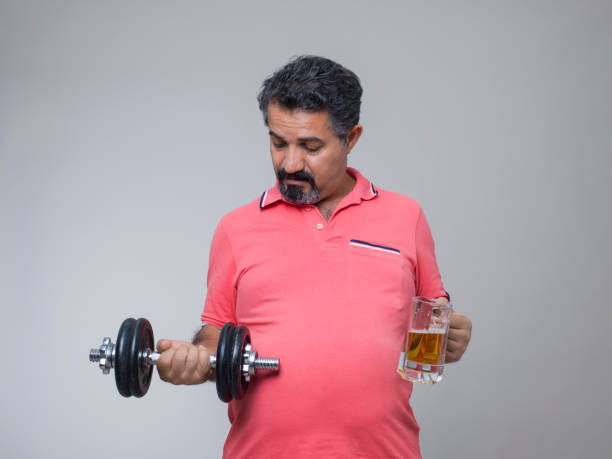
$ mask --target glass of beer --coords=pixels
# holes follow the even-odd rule
[[[404,379],[417,383],[434,384],[441,381],[443,373],[447,340],[452,304],[439,304],[433,299],[422,297],[413,297],[412,306],[400,357],[398,372]]]

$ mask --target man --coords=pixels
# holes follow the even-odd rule
[[[192,343],[161,340],[157,349],[163,352],[157,364],[162,379],[177,384],[198,384],[214,377],[208,362],[208,354],[215,351],[221,327],[228,320],[248,326],[259,353],[280,357],[281,372],[252,381],[245,399],[229,403],[229,416],[232,424],[224,449],[225,457],[353,457],[419,457],[418,427],[409,404],[412,386],[395,373],[412,296],[419,295],[449,301],[438,272],[430,230],[420,207],[413,199],[375,187],[355,169],[347,168],[347,157],[362,135],[359,114],[362,90],[357,76],[334,61],[314,56],[303,56],[293,60],[265,81],[258,100],[269,130],[271,158],[278,182],[254,201],[222,217],[211,245],[207,296],[202,319],[204,325]],[[471,334],[471,322],[456,312],[452,315],[446,362],[457,361],[465,350]]]

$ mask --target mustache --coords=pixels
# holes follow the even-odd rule
[[[314,177],[309,173],[305,171],[298,171],[289,175],[283,167],[277,171],[277,177],[279,181],[286,180],[284,179],[307,181],[311,186],[315,185]]]

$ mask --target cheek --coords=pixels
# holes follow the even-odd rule
[[[270,150],[271,160],[275,170],[279,170],[278,169],[282,163],[283,157],[283,156],[276,151],[271,148]]]
[[[323,159],[320,161],[313,161],[308,164],[309,168],[315,179],[317,186],[321,189],[325,189],[330,183],[335,181],[340,176],[345,167],[342,161],[334,160],[330,160],[330,158]]]
[[[307,160],[305,164],[305,170],[313,176],[316,184],[319,188],[321,184],[325,179],[325,169],[320,166],[317,161]]]

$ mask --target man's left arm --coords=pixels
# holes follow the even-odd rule
[[[472,324],[469,318],[462,314],[453,312],[451,314],[445,359],[445,363],[452,363],[458,361],[462,356],[466,350],[471,337]],[[449,300],[445,297],[441,297],[436,300],[441,304],[447,304]]]
[[[432,298],[444,291],[436,261],[434,243],[428,223],[420,207],[415,232],[415,239],[417,258],[416,285],[417,295],[424,296]],[[471,336],[472,322],[465,316],[454,311],[451,315],[445,360],[445,364],[458,361],[465,351]],[[444,296],[436,298],[439,304],[447,304],[450,300]]]

